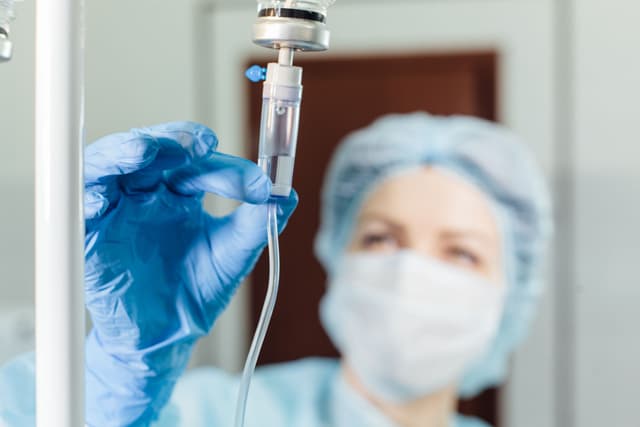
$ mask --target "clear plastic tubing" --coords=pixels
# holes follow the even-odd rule
[[[269,278],[267,292],[260,317],[244,368],[240,385],[235,417],[235,427],[243,427],[250,384],[256,365],[260,350],[264,341],[268,327],[275,305],[277,297],[279,282],[279,271],[280,267],[277,214],[277,205],[271,202],[268,207],[268,224],[267,228],[268,240],[269,262]]]

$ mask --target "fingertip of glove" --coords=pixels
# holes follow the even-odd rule
[[[261,170],[258,175],[247,179],[248,182],[246,186],[246,201],[253,204],[264,204],[269,201],[272,187],[271,181]]]
[[[299,202],[299,196],[297,192],[292,189],[289,197],[276,199],[278,206],[278,215],[284,215],[291,214],[296,208]]]
[[[197,128],[196,134],[196,138],[197,142],[194,146],[194,150],[195,154],[199,157],[205,157],[209,154],[214,152],[217,149],[219,142],[218,138],[214,131],[206,126],[195,123],[191,123]]]
[[[296,207],[299,202],[300,198],[299,199],[299,194],[294,190],[296,189],[292,189],[289,198],[287,199],[287,203]]]
[[[299,199],[298,195],[293,188],[288,198],[271,199],[276,201],[277,205],[278,229],[281,234],[286,227],[290,218],[298,205]]]

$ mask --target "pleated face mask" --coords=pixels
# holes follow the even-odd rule
[[[489,282],[481,276],[407,250],[389,254],[354,253],[346,255],[337,271],[330,280],[328,289],[320,305],[321,320],[329,336],[365,387],[377,397],[397,402],[415,399],[457,383],[471,363],[482,356],[494,338],[502,313],[505,297],[505,288],[503,284]]]

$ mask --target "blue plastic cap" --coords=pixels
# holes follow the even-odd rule
[[[252,66],[246,70],[245,75],[249,80],[255,83],[266,80],[266,68],[264,68],[258,65],[254,65]]]

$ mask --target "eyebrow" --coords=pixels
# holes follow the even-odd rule
[[[440,238],[453,240],[454,239],[466,239],[470,238],[488,243],[493,242],[493,237],[483,231],[471,228],[460,228],[450,227],[441,233],[440,234]],[[383,223],[397,232],[406,233],[406,227],[383,215],[375,213],[367,213],[360,216],[359,221],[363,222],[370,221],[377,221]]]
[[[370,222],[374,221],[383,223],[387,226],[391,228],[396,231],[405,233],[405,227],[402,225],[382,215],[373,213],[374,214],[365,214],[359,217],[359,222]]]
[[[472,229],[456,229],[454,230],[448,230],[441,233],[441,237],[448,239],[463,239],[470,238],[488,243],[493,242],[492,236],[484,232],[478,230]]]

